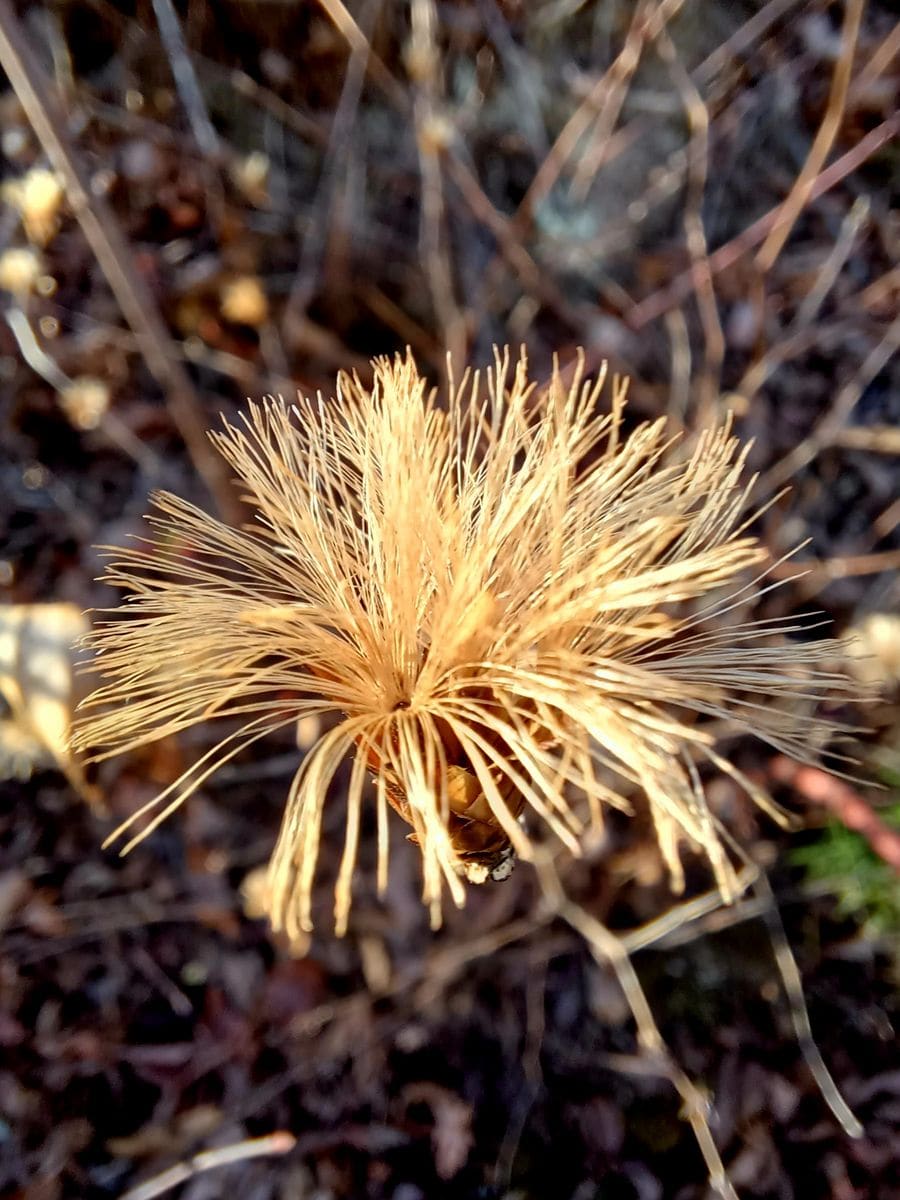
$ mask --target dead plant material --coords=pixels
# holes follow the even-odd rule
[[[127,320],[135,334],[150,371],[166,391],[173,421],[184,439],[195,466],[225,516],[241,516],[219,462],[209,452],[203,437],[202,405],[191,380],[177,356],[151,292],[136,267],[123,234],[111,209],[92,187],[88,174],[70,139],[64,114],[12,6],[0,0],[0,63],[7,74],[19,100],[57,173],[41,172],[40,186],[23,190],[23,218],[27,217],[29,196],[36,191],[41,201],[30,201],[40,214],[41,230],[50,219],[48,209],[52,195],[54,216],[64,194]]]
[[[0,606],[0,698],[9,709],[10,717],[0,721],[0,778],[26,777],[47,758],[63,772],[80,795],[100,811],[103,807],[98,791],[85,777],[79,756],[70,752],[67,744],[74,710],[81,691],[75,672],[76,643],[87,631],[88,623],[77,607],[67,603]]]
[[[367,774],[374,776],[380,889],[388,882],[388,808],[402,815],[422,853],[425,900],[437,925],[444,888],[462,906],[466,885],[508,873],[510,855],[533,859],[537,842],[524,820],[546,827],[575,855],[585,830],[601,826],[605,806],[629,809],[626,792],[644,793],[674,888],[682,886],[681,842],[703,849],[726,899],[739,889],[701,785],[697,762],[730,772],[761,805],[766,797],[719,755],[697,715],[720,718],[803,760],[823,730],[808,701],[847,682],[820,668],[834,643],[783,644],[771,623],[728,625],[728,615],[753,583],[735,589],[735,578],[747,568],[761,568],[767,554],[747,531],[745,457],[727,423],[702,433],[688,458],[669,462],[665,419],[641,424],[625,438],[622,428],[626,384],[614,379],[610,409],[597,409],[605,378],[586,380],[581,362],[566,386],[557,370],[543,392],[529,382],[526,361],[498,353],[485,390],[478,372],[452,387],[444,408],[409,357],[377,360],[373,388],[341,375],[335,402],[268,400],[213,437],[258,512],[255,525],[235,530],[170,494],[156,496],[155,541],[116,553],[106,581],[125,590],[133,617],[102,622],[91,639],[105,683],[90,697],[75,743],[101,759],[214,718],[240,718],[240,725],[118,831],[150,819],[125,847],[140,841],[224,763],[265,735],[321,712],[339,719],[312,744],[294,778],[270,871],[272,920],[295,937],[312,928],[311,899],[326,795],[343,761],[351,759],[344,849],[335,886],[337,932],[347,929]]]

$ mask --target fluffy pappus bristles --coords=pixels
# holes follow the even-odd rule
[[[625,384],[612,380],[610,403],[604,406],[604,378],[565,382],[557,370],[544,390],[529,382],[525,358],[498,354],[486,378],[469,374],[444,400],[429,391],[410,356],[376,361],[373,387],[341,377],[335,399],[253,404],[240,424],[210,435],[243,484],[256,516],[249,526],[233,529],[171,494],[155,497],[154,540],[117,552],[105,579],[129,593],[130,619],[99,623],[91,640],[104,682],[89,699],[75,741],[100,759],[211,719],[239,718],[238,726],[118,832],[151,815],[130,847],[173,811],[220,766],[262,737],[312,714],[332,714],[289,787],[283,824],[270,866],[271,920],[294,936],[307,929],[328,785],[350,760],[344,847],[334,896],[338,932],[346,930],[364,803],[375,803],[380,888],[387,880],[391,807],[411,826],[423,863],[423,893],[436,924],[445,890],[458,905],[465,897],[465,883],[501,875],[512,851],[525,860],[541,824],[577,854],[584,831],[601,823],[606,805],[629,808],[621,792],[643,791],[676,888],[681,883],[680,843],[702,848],[727,899],[735,879],[702,790],[698,762],[738,773],[716,753],[706,721],[710,715],[808,759],[819,727],[810,701],[842,682],[819,669],[834,644],[783,643],[768,624],[727,625],[741,590],[755,586],[766,554],[746,531],[745,457],[727,423],[702,434],[688,457],[673,458],[663,419],[622,434]],[[757,567],[757,580],[735,593],[732,580]]]

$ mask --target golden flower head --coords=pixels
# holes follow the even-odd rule
[[[216,769],[254,741],[313,714],[333,714],[294,775],[268,879],[273,923],[294,935],[311,928],[311,897],[327,790],[342,764],[350,760],[344,848],[337,874],[335,913],[338,932],[346,928],[365,797],[371,784],[376,814],[379,888],[387,884],[389,808],[410,824],[423,860],[424,898],[438,922],[443,889],[462,904],[466,883],[504,874],[511,852],[527,860],[535,851],[529,830],[542,823],[576,853],[585,829],[599,825],[606,805],[628,808],[622,792],[643,792],[674,884],[681,880],[679,845],[683,839],[704,849],[726,897],[735,880],[700,783],[699,762],[738,774],[716,751],[700,715],[721,718],[787,752],[809,757],[814,716],[784,714],[836,682],[817,669],[823,644],[773,643],[771,626],[726,622],[739,600],[721,590],[740,572],[763,563],[765,552],[746,532],[744,458],[727,425],[701,434],[691,455],[672,462],[663,419],[622,434],[624,384],[615,380],[606,412],[597,408],[604,380],[585,381],[580,363],[569,386],[557,370],[544,391],[528,381],[526,362],[502,354],[486,378],[471,374],[441,404],[408,357],[376,361],[373,387],[342,375],[335,400],[268,400],[212,438],[244,484],[257,517],[246,529],[231,528],[169,493],[156,496],[156,540],[117,553],[106,580],[128,591],[132,618],[102,623],[91,638],[105,682],[91,697],[76,742],[102,758],[213,718],[239,718],[238,726],[147,807],[154,815],[130,847],[169,814]]]

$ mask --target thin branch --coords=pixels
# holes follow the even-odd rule
[[[540,157],[548,152],[549,146],[541,105],[542,88],[540,71],[541,62],[525,52],[512,35],[506,17],[497,0],[477,0],[484,22],[486,33],[493,43],[504,68],[505,76],[514,94],[519,111],[523,132],[535,157]]]
[[[894,550],[872,553],[830,557],[822,562],[811,565],[801,576],[791,576],[787,570],[787,563],[774,568],[771,573],[774,578],[795,579],[794,590],[798,599],[805,599],[817,596],[830,584],[841,579],[862,577],[900,570],[900,551]],[[882,534],[876,521],[875,529],[879,536],[887,536]],[[796,571],[796,564],[791,568]]]
[[[825,298],[833,286],[852,249],[860,229],[868,218],[869,202],[866,197],[859,197],[844,218],[837,238],[811,287],[782,338],[770,346],[765,353],[748,367],[733,391],[749,402],[777,368],[794,357],[805,352],[812,346],[826,344],[828,338],[840,333],[843,328],[855,329],[855,322],[842,321],[835,324],[814,324]],[[863,299],[860,295],[850,299],[844,307],[852,313]]]
[[[821,173],[812,186],[807,198],[810,203],[817,199],[862,166],[864,162],[900,133],[900,111],[873,129],[850,150]],[[626,318],[630,329],[637,331],[687,299],[697,287],[698,275],[696,267],[692,266],[666,286],[650,294],[631,309]],[[774,207],[730,241],[709,256],[709,269],[714,276],[733,266],[768,236],[771,230],[787,219],[783,203]]]
[[[346,176],[348,164],[348,148],[351,144],[353,126],[362,94],[371,48],[367,34],[356,25],[361,37],[353,42],[338,103],[331,122],[326,150],[313,206],[314,216],[304,237],[299,261],[282,318],[282,328],[286,336],[290,325],[296,327],[304,318],[314,294],[337,208],[336,199],[339,185]],[[364,19],[367,27],[375,22],[381,3],[366,4]]]
[[[586,102],[595,100],[596,112],[592,119],[593,127],[590,132],[590,139],[574,171],[572,183],[572,196],[578,203],[584,203],[594,179],[608,156],[611,138],[620,115],[632,80],[640,61],[649,31],[651,11],[640,3],[635,6],[634,14],[621,51],[601,80],[592,90]],[[532,200],[527,212],[533,213],[535,205],[542,198],[539,192]],[[656,26],[664,29],[664,20],[675,14],[671,10]],[[567,125],[570,137],[578,130],[571,130],[572,120]],[[676,11],[680,4],[667,6]],[[661,4],[657,13],[665,8]]]
[[[208,1170],[270,1155],[283,1155],[291,1151],[296,1143],[295,1136],[281,1129],[269,1135],[202,1152],[175,1165],[154,1178],[129,1190],[121,1196],[119,1200],[151,1200]]]
[[[764,6],[713,51],[692,73],[693,79],[700,87],[713,81],[717,73],[740,55],[745,53],[753,43],[759,39],[782,17],[790,13],[796,17],[798,9],[808,6],[797,0],[770,0]]]
[[[535,862],[544,898],[553,912],[583,938],[590,952],[599,965],[612,968],[623,991],[636,1024],[638,1043],[653,1067],[663,1077],[669,1080],[682,1099],[684,1115],[690,1123],[708,1171],[710,1184],[724,1200],[739,1200],[729,1180],[708,1122],[709,1100],[673,1059],[661,1035],[644,991],[623,940],[566,895],[552,861],[546,856]]]
[[[442,331],[447,352],[457,361],[465,359],[467,338],[466,322],[455,295],[449,243],[449,233],[443,181],[441,154],[444,140],[443,123],[438,111],[438,53],[436,43],[437,14],[432,0],[411,0],[412,33],[409,45],[408,60],[416,85],[413,109],[421,177],[420,248],[435,311]]]
[[[321,7],[332,21],[335,27],[345,39],[353,52],[364,56],[367,74],[399,111],[407,111],[409,106],[408,98],[404,89],[382,60],[372,49],[368,39],[342,0],[317,0]]]
[[[713,913],[731,914],[734,922],[747,920],[758,914],[758,906],[738,902],[723,908],[722,894],[718,889],[713,889],[671,908],[659,917],[620,935],[622,945],[629,955],[663,942],[667,948],[674,944],[680,945],[691,939],[686,930],[697,922]],[[740,895],[749,888],[762,871],[756,865],[747,865],[738,873],[735,892]]]
[[[762,872],[753,883],[753,889],[761,900],[768,901],[763,911],[777,965],[787,997],[796,1039],[809,1069],[824,1100],[846,1134],[854,1138],[862,1137],[865,1131],[841,1095],[824,1061],[813,1036],[808,1010],[804,997],[802,981],[797,964],[788,942],[783,923],[767,878]]]
[[[900,456],[900,427],[893,425],[880,424],[864,427],[856,426],[843,429],[835,437],[835,443],[845,448],[865,450],[869,452],[893,456]]]
[[[841,54],[837,61],[825,113],[805,163],[782,207],[782,216],[771,231],[756,258],[756,266],[763,275],[773,266],[799,216],[810,200],[813,188],[833,144],[843,118],[852,72],[854,58],[865,0],[847,0],[844,21],[841,34]]]
[[[900,52],[900,22],[897,22],[891,31],[874,51],[855,80],[851,89],[851,98],[864,95],[866,89],[883,74]]]
[[[45,351],[38,342],[28,318],[21,308],[13,306],[4,312],[4,317],[15,339],[22,358],[29,368],[58,392],[62,392],[71,385],[71,379]]]
[[[216,159],[220,152],[220,143],[203,98],[172,0],[152,0],[153,7],[164,49],[168,56],[176,89],[186,112],[194,139],[202,153]]]
[[[810,463],[825,448],[830,445],[848,420],[865,388],[900,348],[900,315],[887,329],[878,343],[873,347],[851,379],[840,389],[833,403],[812,432],[793,451],[771,467],[760,479],[758,486],[762,495],[777,491],[798,471]]]
[[[890,535],[900,522],[900,498],[898,498],[879,514],[873,523],[873,531],[878,538],[885,538]]]
[[[868,219],[870,208],[869,198],[863,195],[857,198],[844,218],[838,235],[812,287],[799,307],[793,325],[797,328],[803,328],[816,319],[823,303],[850,255],[860,231]]]
[[[656,37],[657,51],[667,66],[678,91],[688,119],[690,135],[687,151],[688,173],[684,217],[686,240],[693,267],[693,276],[697,281],[696,298],[705,340],[705,362],[700,385],[701,425],[714,417],[720,389],[721,372],[725,351],[725,341],[719,316],[709,259],[708,244],[702,211],[707,179],[709,158],[709,113],[697,88],[679,57],[674,42],[663,28]]]
[[[598,130],[608,138],[618,117],[627,87],[637,67],[645,39],[663,27],[681,7],[683,0],[664,0],[656,9],[649,10],[645,5],[637,4],[622,50],[567,121],[535,175],[513,218],[516,229],[521,234],[531,221],[537,208],[553,188],[562,170],[595,120]],[[593,141],[608,155],[608,147],[603,148],[603,139],[594,137]],[[598,158],[592,169],[598,170],[602,160]]]
[[[73,385],[73,381],[44,350],[39,343],[25,312],[14,306],[5,311],[4,317],[15,339],[21,355],[26,364],[58,393],[64,394]],[[144,444],[115,413],[108,410],[100,416],[99,429],[128,456],[132,458],[151,479],[156,479],[162,475],[162,460],[151,447]]]
[[[462,198],[473,215],[496,239],[501,255],[516,274],[523,288],[553,311],[575,330],[583,327],[585,316],[576,309],[556,286],[549,272],[542,268],[532,257],[517,232],[513,220],[499,210],[485,192],[472,170],[455,145],[451,144],[446,151],[448,171]]]

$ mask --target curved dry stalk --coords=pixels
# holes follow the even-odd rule
[[[121,1200],[152,1200],[206,1171],[260,1157],[288,1154],[294,1147],[297,1139],[285,1129],[270,1134],[201,1152],[189,1159],[174,1165],[153,1178],[131,1189],[121,1196]]]
[[[771,269],[779,255],[794,225],[810,198],[841,124],[849,92],[854,58],[866,0],[847,0],[841,34],[841,52],[836,63],[825,113],[804,165],[782,206],[778,217],[756,257],[756,266],[762,275]]]
[[[635,1022],[639,1048],[662,1077],[670,1081],[683,1102],[683,1115],[691,1126],[708,1172],[710,1184],[723,1200],[739,1200],[729,1179],[707,1118],[711,1101],[674,1060],[663,1039],[624,941],[583,908],[566,896],[551,857],[543,854],[536,864],[543,896],[551,911],[582,937],[591,954],[601,967],[612,969],[622,989]]]

